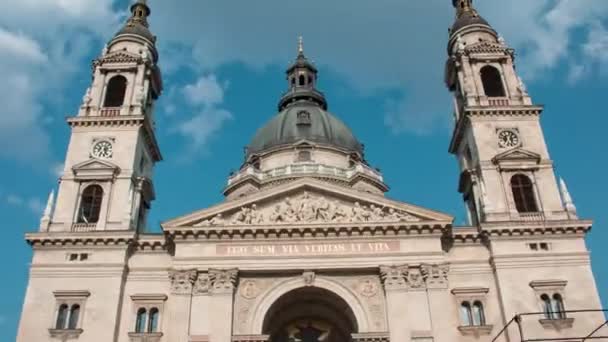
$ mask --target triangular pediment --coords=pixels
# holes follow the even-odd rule
[[[104,178],[111,178],[120,173],[120,168],[116,165],[106,160],[96,159],[91,159],[72,166],[72,170],[75,176],[81,178],[93,178],[97,179]]]
[[[467,46],[466,51],[470,53],[484,54],[501,53],[508,51],[508,48],[503,45],[489,41],[483,41]]]
[[[393,201],[382,196],[370,194],[312,179],[303,179],[279,187],[263,191],[240,199],[222,203],[213,207],[195,212],[163,223],[163,228],[221,226],[241,226],[252,225],[261,226],[284,225],[332,224],[357,223],[378,223],[421,222],[440,221],[446,223],[452,223],[453,217],[442,213],[401,202]]]
[[[507,162],[524,162],[537,164],[541,162],[541,157],[539,154],[520,148],[510,150],[506,151],[495,156],[492,160],[495,164],[499,164]]]
[[[126,63],[137,62],[141,59],[140,55],[121,50],[121,51],[112,52],[103,57],[101,60],[102,63]]]

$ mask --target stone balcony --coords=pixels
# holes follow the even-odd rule
[[[304,163],[300,164],[293,164],[264,171],[256,170],[254,167],[250,166],[231,176],[228,180],[228,186],[232,185],[244,178],[250,176],[254,177],[260,181],[264,181],[280,177],[306,175],[317,176],[329,176],[348,180],[357,174],[363,174],[373,178],[380,182],[383,182],[383,177],[379,172],[363,164],[358,164],[354,167],[350,168],[342,168],[320,164],[310,163]]]

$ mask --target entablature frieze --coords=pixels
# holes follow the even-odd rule
[[[244,239],[257,240],[307,239],[350,237],[379,237],[402,236],[442,236],[445,229],[450,228],[451,222],[433,222],[422,222],[395,224],[386,224],[380,223],[374,224],[366,223],[358,224],[354,223],[348,224],[316,224],[312,225],[300,224],[275,225],[271,226],[237,226],[223,227],[219,226],[205,227],[165,227],[165,233],[176,241],[193,240],[240,240]]]

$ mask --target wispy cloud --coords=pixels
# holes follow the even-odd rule
[[[37,215],[42,214],[45,205],[40,199],[32,197],[30,198],[17,195],[13,194],[9,194],[5,199],[6,203],[10,205],[18,208],[27,209],[33,213]]]
[[[228,82],[220,83],[215,75],[210,74],[199,77],[195,83],[185,85],[180,92],[187,104],[191,107],[192,111],[196,114],[181,121],[173,128],[173,132],[181,135],[187,139],[188,143],[187,152],[187,159],[199,155],[208,151],[208,144],[211,138],[229,121],[233,119],[232,113],[222,107],[224,100],[224,93],[228,87]]]

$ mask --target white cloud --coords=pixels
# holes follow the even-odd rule
[[[183,90],[187,100],[193,105],[214,106],[223,102],[224,96],[224,86],[220,85],[217,80],[215,75],[207,75],[199,78],[197,82],[193,84],[186,85]]]
[[[47,56],[43,53],[41,48],[37,42],[21,33],[16,33],[10,32],[4,29],[0,28],[0,48],[3,52],[3,58],[7,58],[9,56],[16,59],[26,60],[30,62],[41,63],[47,61]]]
[[[6,197],[6,203],[15,207],[28,209],[28,210],[37,215],[42,214],[45,206],[43,202],[40,199],[32,197],[33,198],[27,198],[17,195],[11,194]]]
[[[583,47],[584,54],[590,59],[599,63],[608,63],[608,30],[599,22],[595,22],[589,32],[586,42]]]
[[[219,131],[226,122],[233,119],[232,114],[227,110],[215,108],[205,108],[196,115],[178,125],[175,130],[182,135],[190,139],[192,152],[197,152],[204,151],[211,137],[218,131]]]
[[[187,103],[192,107],[192,111],[198,113],[193,116],[180,122],[174,127],[173,132],[181,135],[187,139],[189,143],[187,154],[198,154],[206,152],[210,139],[223,127],[225,123],[233,119],[233,114],[222,108],[221,109],[224,99],[224,93],[228,85],[228,82],[220,83],[214,74],[200,76],[194,84],[188,84],[183,87],[180,92],[184,97]]]

